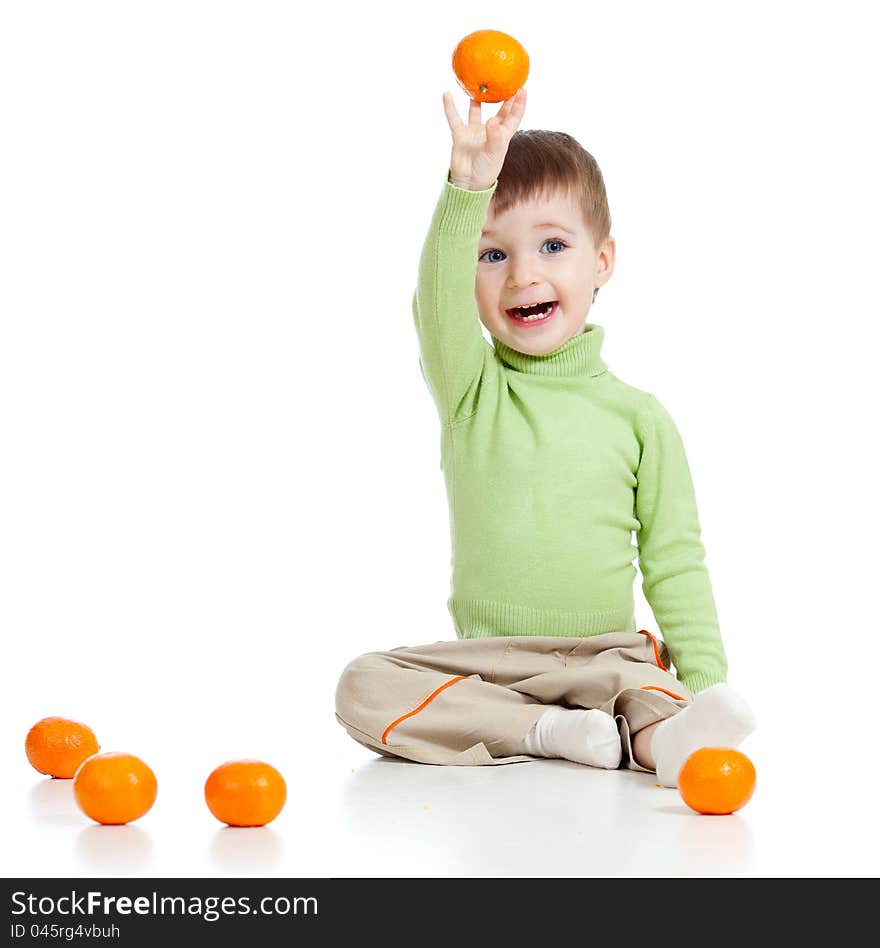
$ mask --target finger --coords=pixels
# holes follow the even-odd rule
[[[526,90],[522,87],[515,95],[508,100],[510,106],[506,114],[506,117],[517,120],[523,116],[526,100]]]
[[[503,103],[501,107],[493,118],[486,123],[487,133],[491,131],[497,133],[505,132],[509,137],[516,129],[518,122],[511,119],[515,101],[515,96],[503,101]]]
[[[451,93],[444,91],[443,98],[443,103],[446,116],[450,129],[454,131],[458,127],[464,124],[458,113],[457,109],[454,103]]]
[[[521,88],[512,99],[508,100],[510,104],[509,110],[505,113],[504,122],[505,126],[512,131],[517,128],[523,116],[526,103],[527,94],[525,89]]]
[[[503,153],[506,149],[509,142],[512,137],[512,132],[510,128],[502,123],[497,123],[492,119],[486,125],[486,138],[488,149],[494,153]]]
[[[482,124],[481,113],[481,104],[478,100],[471,99],[470,104],[468,120],[469,124]]]
[[[503,101],[503,103],[494,117],[498,124],[505,125],[510,115],[515,103],[517,94]]]
[[[510,137],[506,134],[503,126],[491,120],[486,124],[486,140],[487,150],[493,154],[498,154],[506,150],[506,144]]]
[[[504,100],[495,117],[499,122],[503,123],[510,111],[512,104],[512,96],[510,99]]]

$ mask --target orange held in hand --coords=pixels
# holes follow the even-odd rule
[[[282,776],[275,768],[264,762],[255,760],[232,760],[219,766],[208,776],[204,790],[206,803],[214,816],[222,822],[238,827],[263,826],[277,817],[286,802],[286,785]]]
[[[756,773],[753,763],[746,755],[732,748],[704,747],[696,751],[688,757],[678,776],[678,787],[684,802],[691,808],[702,814],[729,814],[743,807],[752,796],[756,782]]]
[[[503,32],[492,30],[479,30],[464,37],[455,48],[452,59],[452,68],[461,87],[477,102],[495,103],[510,99],[525,84],[529,71],[529,57],[525,50],[515,38]]]
[[[26,737],[25,748],[28,760],[37,771],[58,778],[71,778],[84,760],[97,752],[100,748],[94,733],[88,726],[63,717],[51,716],[42,719],[32,726]]]
[[[131,754],[110,752],[96,755],[86,760],[79,768],[74,776],[73,787],[75,798],[79,806],[87,816],[101,824],[125,824],[140,818],[152,807],[157,795],[157,782],[154,773],[142,760]]]

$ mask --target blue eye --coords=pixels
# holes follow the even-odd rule
[[[564,242],[558,239],[548,239],[545,244],[558,244],[563,248],[567,246]]]
[[[482,261],[484,258],[488,258],[492,254],[500,254],[502,259],[504,256],[504,252],[496,249],[485,250],[478,258],[478,261]],[[567,244],[561,240],[556,238],[552,238],[545,241],[542,247],[546,246],[549,244],[558,244],[562,248],[566,248]],[[557,251],[551,251],[549,255],[558,255],[561,251],[561,249]],[[487,263],[500,262],[497,258],[493,260],[487,259]]]

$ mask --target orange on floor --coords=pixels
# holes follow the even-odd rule
[[[452,56],[452,67],[459,84],[476,102],[496,103],[509,99],[525,84],[529,71],[529,57],[522,45],[513,37],[506,33],[494,30],[478,30],[466,36],[457,44]]]
[[[99,751],[99,745],[94,733],[87,725],[62,717],[50,716],[42,719],[32,726],[25,739],[25,748],[27,757],[30,763],[38,772],[58,778],[72,778],[77,769],[84,760]]]
[[[678,775],[678,787],[683,800],[689,807],[702,814],[729,814],[743,807],[752,796],[756,782],[756,773],[753,763],[746,755],[735,749],[718,747],[705,747],[699,749],[688,757]]]
[[[154,804],[157,794],[157,780],[152,770],[138,757],[125,753],[109,752],[89,757],[79,768],[73,778],[73,788],[76,802],[85,814],[98,823],[115,825],[129,823],[143,816]]]
[[[205,799],[209,809],[218,820],[232,826],[245,827],[262,826],[274,820],[280,813],[286,801],[286,784],[282,776],[274,767],[262,761],[246,759],[229,761],[217,767],[206,780],[204,791]]]

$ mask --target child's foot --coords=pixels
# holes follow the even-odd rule
[[[660,723],[651,737],[651,751],[656,762],[656,771],[659,783],[665,787],[676,787],[679,771],[691,753],[703,746],[736,747],[755,729],[756,721],[745,701],[723,682],[708,688],[696,695],[692,704]]]
[[[586,765],[608,769],[617,769],[621,760],[621,744],[616,722],[612,716],[598,709],[568,709],[552,705],[542,715],[525,738],[527,753],[536,756],[562,758]]]

